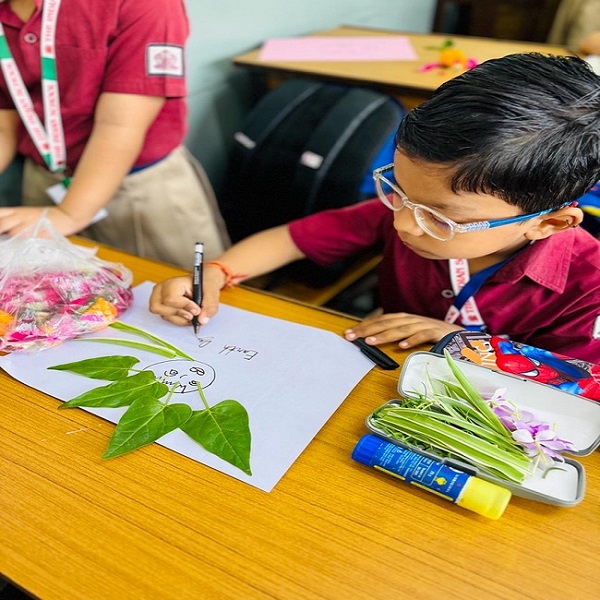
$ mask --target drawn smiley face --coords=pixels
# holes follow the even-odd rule
[[[161,362],[150,365],[143,370],[151,370],[160,382],[161,381],[171,388],[175,385],[174,393],[182,394],[189,393],[198,393],[198,383],[204,390],[214,382],[216,375],[214,368],[206,363],[181,359],[174,359]]]

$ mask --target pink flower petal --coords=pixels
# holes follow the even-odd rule
[[[428,63],[420,67],[419,71],[422,72],[426,72],[436,68],[442,68],[442,65],[438,63]]]

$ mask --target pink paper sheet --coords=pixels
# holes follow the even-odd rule
[[[263,45],[259,56],[259,60],[268,61],[408,61],[417,60],[417,55],[409,39],[401,36],[374,36],[326,37],[316,36],[314,37],[284,38],[275,38],[267,40]]]

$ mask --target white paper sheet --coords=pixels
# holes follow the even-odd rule
[[[600,75],[600,55],[588,55],[585,59],[590,65],[596,74]]]
[[[205,365],[201,383],[210,406],[227,399],[235,399],[248,410],[252,440],[250,461],[253,475],[248,477],[240,470],[205,450],[180,430],[176,430],[161,438],[157,443],[266,491],[272,489],[354,387],[374,365],[356,347],[334,333],[265,316],[221,304],[219,314],[201,329],[198,340],[190,328],[172,325],[148,312],[148,300],[153,284],[145,283],[134,289],[134,305],[120,320],[141,328],[176,346]],[[139,369],[172,360],[149,352],[121,346],[76,340],[64,343],[54,348],[33,354],[15,353],[0,357],[0,367],[23,383],[64,401],[106,383],[63,371],[47,370],[51,366],[100,356],[119,355],[135,356],[140,359]],[[178,402],[186,401],[195,410],[203,407],[194,386],[189,386],[177,398]],[[85,409],[116,424],[126,408]],[[108,328],[87,337],[123,337],[140,340],[130,334]],[[184,387],[189,363],[180,361],[167,365],[176,369]]]

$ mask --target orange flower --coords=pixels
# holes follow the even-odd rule
[[[454,48],[448,48],[441,51],[439,60],[439,64],[444,67],[451,67],[458,64],[465,66],[467,62],[467,57],[465,53],[461,50]]]
[[[117,316],[118,312],[116,308],[113,304],[101,297],[99,297],[89,308],[85,310],[83,314],[94,314],[101,313],[108,319],[112,322]]]
[[[5,335],[9,325],[13,320],[12,316],[4,311],[0,310],[0,336]]]

